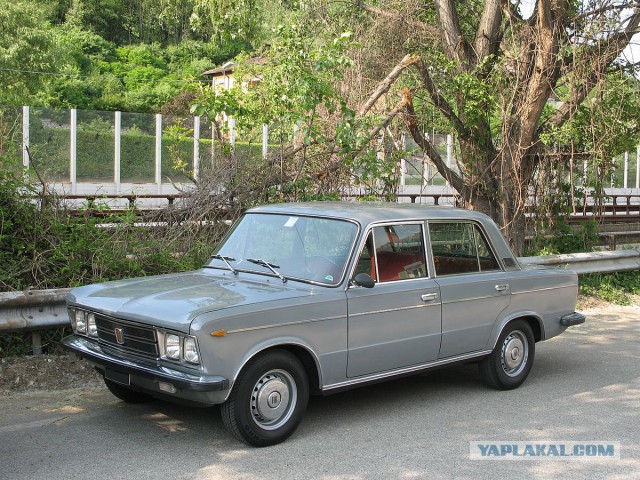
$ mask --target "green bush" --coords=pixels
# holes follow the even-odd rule
[[[8,169],[2,169],[0,174],[0,291],[21,290],[29,287],[38,288],[58,288],[74,286],[101,281],[195,269],[202,265],[212,250],[217,233],[215,226],[202,232],[193,232],[186,227],[174,232],[170,226],[154,228],[135,227],[135,222],[139,220],[133,213],[107,219],[112,228],[101,228],[97,226],[98,220],[89,216],[75,217],[58,205],[54,197],[38,193],[20,177],[11,176]]]
[[[0,358],[5,358],[29,355],[33,354],[32,332],[2,332],[0,335]],[[66,336],[72,333],[71,327],[59,327],[41,330],[38,332],[41,336],[41,348],[43,354],[59,354],[64,352],[60,344],[60,340]]]
[[[580,276],[580,293],[584,295],[593,296],[600,298],[607,301],[622,305],[626,305],[630,303],[630,294],[636,295],[640,295],[640,271],[636,270],[635,271],[610,273],[604,274],[586,274]]]
[[[549,228],[543,230],[537,234],[533,240],[531,248],[527,251],[527,255],[545,255],[571,253],[586,252],[592,251],[598,239],[597,223],[593,220],[581,222],[577,229],[568,224],[563,217],[559,217],[556,224]]]

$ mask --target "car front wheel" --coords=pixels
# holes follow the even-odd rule
[[[491,386],[500,390],[508,390],[516,388],[524,382],[532,367],[535,353],[535,343],[532,329],[525,320],[517,320],[508,324],[503,330],[491,355],[480,362],[480,370],[486,382]]]
[[[301,362],[292,354],[283,350],[274,350],[258,356],[248,362],[239,375],[228,399],[221,407],[221,415],[226,428],[240,440],[250,446],[263,447],[282,442],[294,432],[304,415],[308,403],[309,389],[307,375]]]

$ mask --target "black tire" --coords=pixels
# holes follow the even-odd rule
[[[104,379],[105,385],[112,394],[121,400],[127,403],[140,403],[147,402],[153,400],[153,397],[147,394],[140,392],[138,392],[119,384],[105,378]]]
[[[519,387],[526,379],[532,367],[535,354],[535,342],[531,326],[524,320],[515,320],[507,325],[502,332],[491,355],[479,363],[480,370],[485,381],[488,385],[500,390],[510,390]]]
[[[241,441],[251,446],[262,447],[273,445],[282,442],[295,431],[303,417],[307,407],[309,395],[308,379],[302,363],[292,354],[283,350],[272,350],[250,360],[238,376],[228,399],[221,407],[221,416],[226,428]]]

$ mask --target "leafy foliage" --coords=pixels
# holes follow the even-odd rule
[[[619,272],[607,274],[592,274],[580,276],[580,293],[584,295],[595,296],[601,298],[606,301],[622,305],[630,304],[631,300],[629,294],[640,295],[640,272],[636,270],[628,272]]]
[[[254,26],[242,36],[233,36],[227,29],[237,28],[235,24],[198,23],[196,9],[216,7],[211,14],[223,19],[235,15],[242,2],[217,4],[214,0],[168,0],[161,2],[150,0],[76,0],[72,2],[61,0],[43,0],[36,4],[22,0],[15,2],[0,0],[0,78],[4,88],[0,92],[0,105],[23,105],[147,112],[155,112],[175,97],[191,89],[191,80],[200,79],[203,71],[225,61],[250,47],[255,36],[262,36],[264,26],[255,14],[245,16]],[[278,6],[279,1],[251,0],[258,12],[266,4]]]
[[[528,254],[533,255],[545,255],[571,253],[586,252],[592,251],[598,239],[598,233],[597,224],[594,220],[582,222],[578,229],[574,229],[566,222],[565,217],[559,217],[554,223],[547,228],[540,231],[533,241],[532,246]]]
[[[88,216],[76,218],[59,205],[54,196],[40,193],[21,178],[12,175],[3,170],[0,174],[0,264],[4,265],[0,272],[0,290],[21,290],[29,287],[40,288],[58,288],[126,277],[142,276],[197,268],[203,263],[212,247],[211,238],[205,233],[199,238],[186,241],[183,235],[170,235],[170,242],[157,230],[136,227],[133,223],[139,219],[132,214],[107,219],[115,225],[112,229],[98,227],[98,219]]]
[[[4,332],[0,334],[0,358],[9,358],[29,355],[33,354],[32,341],[32,332]],[[60,340],[66,336],[72,333],[71,327],[61,327],[57,328],[51,328],[38,331],[41,337],[41,349],[43,354],[62,354],[63,350],[60,344]]]
[[[31,71],[46,70],[57,67],[60,63],[60,58],[54,40],[53,31],[47,22],[41,9],[33,2],[18,0],[19,1],[0,0],[0,82],[3,86],[0,90],[0,104],[6,105],[19,104],[24,99],[36,94],[46,83],[47,79],[35,74],[19,71],[27,69]]]

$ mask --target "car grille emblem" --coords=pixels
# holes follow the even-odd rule
[[[124,336],[124,332],[122,328],[115,328],[114,331],[116,342],[121,345],[124,344],[125,341]]]

